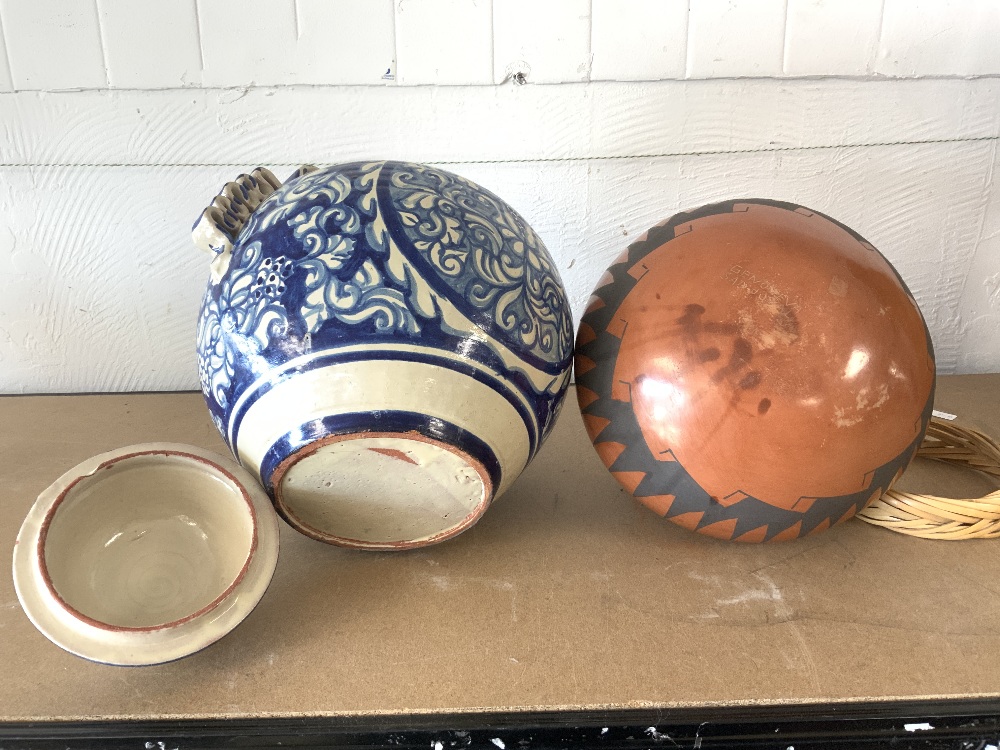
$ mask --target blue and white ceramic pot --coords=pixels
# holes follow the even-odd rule
[[[354,163],[322,169],[303,167],[283,185],[263,168],[229,183],[194,225],[195,243],[215,255],[198,327],[199,378],[213,419],[239,462],[258,476],[280,514],[296,529],[318,540],[360,548],[397,549],[437,543],[470,527],[523,470],[550,431],[568,385],[573,343],[571,314],[560,278],[544,245],[522,217],[500,198],[458,175],[426,166],[391,161]]]

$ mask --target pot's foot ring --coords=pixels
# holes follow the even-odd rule
[[[436,543],[455,535],[472,525],[484,512],[492,496],[492,483],[482,463],[460,449],[415,433],[358,433],[330,438],[306,446],[281,463],[273,475],[276,508],[291,525],[308,536],[334,544],[372,549],[404,549]]]

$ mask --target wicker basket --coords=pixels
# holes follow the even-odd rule
[[[901,533],[930,539],[953,540],[1000,537],[1000,489],[977,499],[954,499],[899,491],[892,488],[857,515],[861,520]],[[938,419],[933,417],[924,440],[916,455],[962,466],[982,472],[993,477],[1000,478],[1000,445],[990,437],[978,431]]]

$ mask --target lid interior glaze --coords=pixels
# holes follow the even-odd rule
[[[266,590],[276,564],[278,544],[277,521],[266,496],[248,473],[231,461],[194,447],[174,444],[146,444],[123,448],[88,459],[62,476],[41,494],[22,525],[14,555],[15,588],[26,614],[46,637],[70,652],[95,661],[126,665],[151,664],[176,659],[197,651],[225,635],[251,611]]]

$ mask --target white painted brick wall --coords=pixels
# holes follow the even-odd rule
[[[1000,72],[1000,4],[994,0],[884,0],[885,4],[882,23],[881,42],[875,67],[875,73],[897,77],[994,75]]]
[[[880,0],[788,0],[784,41],[784,74],[792,76],[866,76],[872,73],[876,53],[878,49],[882,18],[882,4]]]
[[[11,76],[9,64],[9,57],[3,32],[2,18],[0,21],[0,93],[13,91],[13,82]]]
[[[116,88],[171,88],[200,85],[202,81],[202,65],[195,0],[176,0],[169,2],[150,4],[126,0],[97,0],[109,86]]]
[[[18,89],[53,90],[88,88],[106,88],[108,84],[96,4],[91,0],[0,0],[0,16],[14,87]]]
[[[590,0],[495,0],[493,14],[494,82],[503,84],[511,75],[521,72],[532,83],[555,83],[585,81],[590,79]]]
[[[632,81],[742,77],[848,76],[853,77],[1000,76],[1000,2],[985,0],[170,0],[0,0],[0,44],[6,53],[0,61],[0,91],[105,88],[160,88],[312,85],[484,85],[504,83],[513,72],[523,72],[528,83],[562,83],[599,80]]]
[[[595,280],[632,237],[676,211],[739,195],[795,200],[834,215],[867,236],[894,262],[915,293],[932,330],[942,372],[1000,370],[1000,192],[996,184],[1000,119],[1000,3],[991,0],[170,0],[0,0],[0,347],[0,392],[194,388],[193,326],[208,267],[188,241],[189,224],[224,181],[257,164],[272,166],[282,178],[298,163],[391,157],[439,164],[481,182],[521,210],[550,247],[579,316]],[[508,78],[517,71],[529,85],[514,86]]]
[[[685,76],[687,51],[688,0],[663,0],[659,2],[644,0],[592,0],[592,28],[591,37],[592,53],[591,80],[641,81],[679,79]]]
[[[198,4],[199,29],[204,68],[203,83],[209,87],[224,87],[253,85],[272,86],[293,83],[300,70],[296,44],[298,37],[295,0],[209,0]]]
[[[396,49],[399,73],[397,80],[402,84],[472,84],[489,84],[493,82],[493,4],[487,0],[397,0],[396,5],[395,25],[396,31]]]
[[[392,0],[197,0],[201,54],[204,62],[203,85],[207,87],[230,87],[338,84],[342,85],[381,84],[394,79],[396,46]]]
[[[334,81],[341,85],[382,85],[394,80],[396,73],[396,43],[393,4],[392,0],[296,0],[297,48],[291,55],[297,62],[295,69],[285,83],[324,85]]]
[[[1000,79],[903,81],[692,81],[550,86],[370,88],[313,88],[237,91],[199,90],[7,94],[0,102],[0,179],[0,344],[0,392],[195,388],[194,321],[207,274],[206,260],[190,244],[189,225],[225,181],[257,164],[271,165],[282,178],[299,162],[390,156],[441,164],[494,190],[522,212],[552,250],[578,317],[602,269],[639,233],[678,210],[737,196],[769,197],[803,203],[841,219],[865,235],[891,259],[916,294],[932,331],[942,372],[1000,369],[1000,255],[1000,202],[993,181],[1000,124]]]
[[[698,0],[690,5],[688,28],[687,63],[687,78],[740,77],[776,77],[782,74],[782,64],[786,0]]]
[[[968,272],[962,281],[961,294],[956,311],[957,329],[955,337],[957,344],[956,369],[961,372],[984,372],[1000,370],[997,352],[1000,335],[1000,192],[994,183],[1000,173],[1000,150],[995,141],[992,146],[992,158],[987,180],[991,181],[987,191],[988,201],[981,222],[977,227],[978,235],[974,255],[968,265]]]

